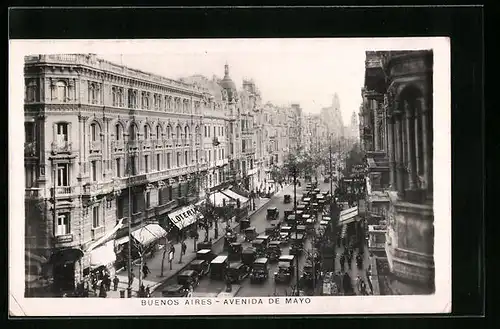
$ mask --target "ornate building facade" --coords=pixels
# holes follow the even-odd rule
[[[366,66],[365,84],[363,91],[363,104],[360,115],[360,131],[362,143],[367,156],[368,173],[368,207],[373,212],[378,212],[381,222],[376,231],[383,227],[385,231],[385,255],[392,273],[399,279],[419,284],[432,293],[434,286],[434,232],[432,163],[433,163],[432,115],[433,111],[432,100],[433,51],[396,51],[394,52],[366,52]],[[375,203],[382,204],[379,210],[375,211]]]

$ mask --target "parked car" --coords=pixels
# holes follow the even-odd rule
[[[242,249],[242,244],[237,242],[233,243],[231,243],[228,248],[228,260],[231,261],[240,261],[243,247]]]
[[[193,289],[198,285],[199,281],[198,273],[196,271],[192,270],[186,270],[181,272],[181,273],[177,275],[177,283],[181,285],[183,285],[184,288],[188,289],[193,288]]]
[[[257,253],[255,249],[256,248],[251,247],[250,248],[246,248],[243,250],[241,258],[243,263],[248,266],[251,266],[257,257]]]
[[[250,219],[246,218],[245,219],[241,219],[240,222],[240,232],[244,232],[246,228],[250,227]]]
[[[196,271],[198,274],[199,278],[201,278],[205,276],[209,273],[210,267],[209,262],[205,260],[201,259],[194,259],[190,264],[189,269],[192,270]]]
[[[196,259],[200,260],[204,260],[209,263],[217,256],[209,249],[200,249],[202,250],[198,250],[196,255]]]
[[[256,228],[252,226],[245,229],[245,241],[249,242],[254,240],[257,236]]]
[[[189,290],[184,287],[183,285],[179,284],[171,284],[162,289],[162,297],[187,297],[189,293]]]

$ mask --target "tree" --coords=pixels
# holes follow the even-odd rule
[[[132,240],[133,245],[139,257],[140,263],[139,274],[138,279],[139,277],[139,287],[141,287],[142,281],[142,271],[144,263],[144,259],[145,255],[154,251],[156,247],[156,242],[151,243],[147,243],[146,236],[143,232],[148,230],[144,227],[135,232],[139,232]]]

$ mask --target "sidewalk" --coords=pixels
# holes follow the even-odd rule
[[[151,272],[146,278],[142,280],[145,287],[149,287],[151,293],[164,282],[183,270],[191,262],[196,258],[196,251],[194,248],[194,241],[191,237],[185,240],[187,247],[186,253],[182,258],[182,263],[179,263],[179,258],[181,247],[180,243],[174,244],[175,252],[171,270],[168,260],[168,254],[165,256],[163,276],[160,276],[161,272],[161,267],[163,255],[163,249],[156,252],[153,258],[144,260]],[[128,286],[128,274],[125,270],[116,274],[120,281],[117,291],[113,291],[113,287],[107,294],[107,298],[120,298],[120,290],[126,290]],[[132,286],[132,296],[135,297],[139,289],[139,279],[140,264],[134,264],[133,269],[135,276]],[[213,227],[209,231],[209,236],[214,244],[223,239],[225,226],[219,222],[218,230],[220,234],[216,240],[214,236],[215,234]],[[271,199],[265,198],[255,198],[255,210],[248,211],[250,216],[266,205]],[[198,229],[199,237],[205,237],[205,229]],[[239,223],[233,222],[229,225],[233,228],[237,227]]]

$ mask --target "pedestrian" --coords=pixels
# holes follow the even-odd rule
[[[100,285],[99,292],[99,297],[104,298],[108,297],[107,296],[107,294],[104,282],[102,280]]]
[[[143,276],[144,280],[147,276],[147,275],[151,273],[149,269],[149,268],[145,262],[142,268]]]
[[[105,276],[104,274],[104,279],[103,279],[106,290],[106,291],[110,291],[111,287],[111,281],[109,272],[106,272]]]
[[[113,280],[113,290],[116,291],[117,291],[118,285],[120,280],[119,279],[117,276],[116,274]]]
[[[181,244],[181,249],[182,255],[185,255],[186,254],[187,246],[185,242],[183,240]]]
[[[130,272],[129,276],[129,280],[128,284],[130,288],[131,287],[133,283],[135,276],[134,272],[133,274],[133,269],[131,269]]]
[[[144,284],[141,284],[141,286],[139,288],[138,294],[140,298],[145,297],[145,288]]]
[[[150,289],[149,285],[148,285],[145,290],[145,294],[147,298],[148,296],[148,298],[151,297]]]

